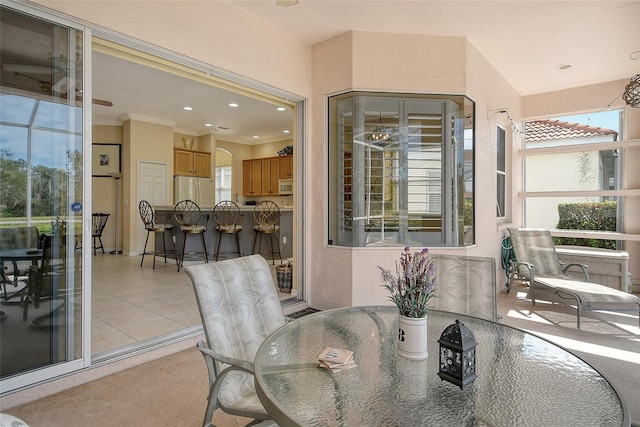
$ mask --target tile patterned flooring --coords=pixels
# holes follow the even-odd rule
[[[141,256],[128,257],[123,255],[105,254],[92,255],[92,353],[94,357],[101,353],[201,324],[200,318],[190,280],[183,271],[178,272],[174,259],[167,259],[166,265],[161,257],[156,257],[156,269],[152,269],[152,256],[145,256],[144,265],[140,267]],[[281,299],[291,298],[291,294],[279,292]]]

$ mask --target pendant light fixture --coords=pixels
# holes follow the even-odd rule
[[[622,97],[626,104],[634,108],[640,108],[640,74],[635,74],[630,80],[629,84],[626,85]],[[631,60],[636,60],[640,58],[640,51],[634,51],[629,56]]]
[[[630,80],[629,84],[626,85],[622,97],[626,104],[634,108],[640,108],[640,74],[635,74]]]

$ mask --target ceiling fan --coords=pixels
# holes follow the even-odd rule
[[[2,69],[8,72],[12,72],[17,75],[31,79],[39,82],[41,91],[46,94],[60,94],[61,98],[66,98],[66,94],[61,90],[67,83],[67,70],[61,65],[63,58],[52,58],[52,66],[46,66],[23,64],[3,64]],[[114,104],[110,101],[95,98],[91,100],[95,104],[110,107]],[[51,76],[52,83],[34,76],[32,75],[43,76]],[[81,95],[76,95],[76,100],[80,102],[83,99]],[[76,92],[82,92],[76,88]]]

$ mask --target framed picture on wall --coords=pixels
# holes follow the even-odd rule
[[[92,176],[97,177],[110,177],[112,174],[121,173],[121,153],[119,144],[92,144]]]

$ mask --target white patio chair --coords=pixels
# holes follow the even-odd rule
[[[254,360],[257,349],[269,334],[286,323],[268,263],[260,254],[191,266],[183,268],[192,282],[201,317],[207,343],[199,342],[197,346],[204,356],[208,368],[210,389],[203,427],[211,426],[213,413],[218,408],[229,414],[253,418],[256,423],[260,420],[268,420],[269,416],[257,396],[254,384]]]

